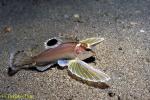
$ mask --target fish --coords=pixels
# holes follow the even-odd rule
[[[80,41],[63,41],[59,38],[56,37],[49,39],[45,42],[44,41],[45,50],[34,56],[30,56],[28,55],[23,51],[19,51],[16,53],[12,53],[10,56],[10,66],[8,69],[8,73],[9,75],[13,75],[15,74],[22,69],[30,68],[35,67],[38,71],[42,71],[42,72],[46,70],[55,64],[57,64],[62,67],[68,66],[68,69],[71,73],[84,80],[96,82],[104,82],[109,80],[110,78],[109,76],[102,71],[93,67],[85,62],[83,60],[92,56],[95,56],[96,54],[96,53],[93,48],[104,40],[104,38],[95,37],[84,39]]]

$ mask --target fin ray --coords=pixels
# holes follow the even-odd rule
[[[71,60],[70,62],[69,60],[68,68],[72,73],[81,78],[85,80],[97,82],[100,82],[98,81],[103,82],[108,81],[110,78],[108,75],[101,71],[92,67],[86,63],[80,60]]]
[[[89,45],[90,46],[94,46],[98,44],[104,40],[104,38],[103,38],[91,37],[93,38],[88,38],[84,40],[79,41],[82,43],[85,43]]]
[[[22,51],[16,51],[18,52],[11,53],[10,56],[9,62],[8,75],[12,76],[13,75],[19,71],[20,69],[27,68],[30,66],[27,66],[32,64],[32,57],[28,55],[27,54],[26,52]]]

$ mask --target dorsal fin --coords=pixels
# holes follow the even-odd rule
[[[87,44],[90,48],[95,46],[100,43],[104,40],[104,38],[94,37],[90,38],[86,38],[86,39],[80,41],[80,43],[82,43]]]

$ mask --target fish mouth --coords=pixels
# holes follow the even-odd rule
[[[84,49],[87,51],[90,51],[93,55],[94,57],[96,54],[96,52],[89,48]]]

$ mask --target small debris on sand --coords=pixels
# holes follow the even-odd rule
[[[69,17],[69,15],[65,14],[64,17],[66,19],[70,18]]]
[[[84,23],[83,22],[81,19],[81,16],[78,14],[74,14],[73,17],[74,22]]]
[[[4,27],[4,30],[3,30],[5,33],[13,31],[12,30],[12,28],[8,26]]]
[[[130,22],[131,25],[134,26],[135,26],[139,24],[136,22]]]
[[[142,28],[140,31],[141,33],[145,32]]]
[[[74,14],[73,17],[77,19],[81,18],[80,17],[79,14]]]
[[[111,91],[109,91],[108,94],[110,97],[114,97],[115,95],[116,94]]]
[[[119,47],[118,50],[123,50],[123,48],[121,47]]]

